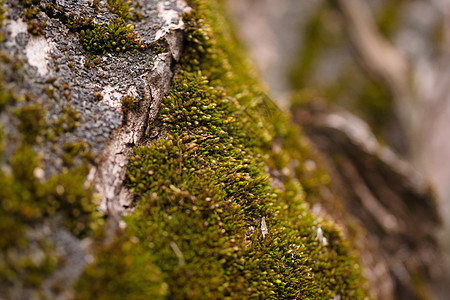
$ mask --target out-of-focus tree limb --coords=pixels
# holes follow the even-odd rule
[[[336,0],[338,6],[343,14],[349,36],[358,54],[367,70],[384,82],[396,98],[405,99],[409,93],[406,80],[408,72],[408,64],[406,60],[397,50],[394,46],[381,35],[377,29],[373,18],[366,2],[355,0]]]

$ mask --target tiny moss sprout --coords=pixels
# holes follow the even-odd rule
[[[131,0],[123,1],[125,0],[108,0],[107,3],[107,8],[113,13],[123,20],[128,21],[130,16],[130,14],[134,9],[129,5],[133,4]]]
[[[44,32],[44,30],[46,23],[45,21],[38,21],[37,16],[41,8],[39,6],[41,1],[37,0],[21,0],[21,1],[25,8],[24,12],[24,16],[27,21],[27,30],[30,34],[35,35],[42,35]]]
[[[121,101],[121,108],[123,116],[123,121],[125,124],[128,120],[129,114],[137,110],[139,101],[134,97],[130,95],[127,95],[123,97]]]
[[[96,11],[96,13],[100,11],[100,0],[92,0],[91,6],[94,10],[95,13]]]
[[[35,20],[32,20],[28,22],[28,24],[27,29],[29,33],[33,34],[31,35],[37,35],[35,36],[42,35],[44,32],[44,28],[46,24],[46,22],[45,21],[39,22]]]
[[[94,93],[94,99],[97,101],[102,101],[103,99],[103,95],[101,93],[97,92],[98,93]]]

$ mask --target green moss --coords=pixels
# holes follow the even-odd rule
[[[24,10],[24,16],[27,22],[27,30],[30,34],[35,35],[42,35],[44,32],[44,30],[46,23],[45,21],[40,22],[37,20],[37,16],[42,7],[39,6],[40,2],[41,1],[29,0],[22,0],[21,2],[25,9]]]
[[[42,103],[30,103],[15,110],[14,113],[20,122],[18,128],[24,135],[25,142],[29,144],[33,144],[35,142],[36,138],[41,132],[44,127],[44,122],[45,112],[42,106]]]
[[[302,185],[306,172],[300,165],[291,176],[282,176],[282,186],[273,188],[267,173],[285,168],[295,160],[301,165],[310,155],[298,138],[299,131],[294,129],[285,115],[266,97],[249,68],[241,51],[220,13],[223,8],[214,1],[189,1],[194,10],[192,14],[184,15],[186,46],[182,61],[182,67],[162,105],[159,119],[167,133],[151,145],[136,148],[130,160],[127,175],[128,186],[136,198],[137,206],[134,213],[124,218],[127,224],[126,234],[137,237],[147,263],[161,272],[160,280],[166,283],[167,290],[158,290],[168,299],[244,299],[249,298],[272,299],[329,299],[338,295],[344,299],[362,299],[365,295],[364,284],[356,259],[339,230],[332,223],[318,219],[310,214]],[[90,275],[86,274],[79,289],[86,298],[95,297],[95,291],[107,288],[106,282],[92,290],[89,286]],[[312,194],[322,185],[327,184],[329,178],[320,173],[311,175],[308,193]],[[121,264],[121,259],[112,253],[107,261],[114,265]],[[280,152],[273,151],[276,141],[283,141]],[[105,263],[97,262],[91,268],[106,269]],[[110,278],[110,285],[120,284],[120,278]],[[262,233],[263,216],[269,233]],[[107,291],[103,297],[114,297],[114,291]],[[142,291],[142,298],[153,296]],[[97,274],[99,282],[106,275]],[[132,253],[127,249],[123,255]]]
[[[94,99],[99,102],[100,101],[104,100],[103,99],[103,95],[100,93],[94,93]]]
[[[149,262],[149,253],[144,251],[143,247],[139,244],[136,237],[129,238],[128,236],[122,233],[109,245],[100,247],[97,251],[96,261],[86,269],[84,275],[75,287],[78,291],[76,299],[83,300],[97,299],[113,300],[130,299],[135,300],[156,299],[154,300],[163,299],[167,292],[167,285],[163,280],[160,270],[154,265]]]
[[[130,0],[126,1],[120,0],[108,0],[107,2],[107,6],[110,11],[115,14],[120,18],[126,21],[128,21],[133,8],[129,7],[132,3],[132,1]]]
[[[73,158],[75,157],[82,152],[86,151],[86,146],[84,143],[80,142],[75,143],[71,142],[70,142],[63,145],[62,149],[66,152],[60,156],[63,160],[63,161],[66,166],[73,166]]]
[[[35,19],[40,10],[45,11],[51,16],[57,16],[64,14],[63,20],[72,31],[79,33],[80,37],[80,42],[87,51],[98,54],[104,54],[108,52],[120,52],[134,50],[140,50],[151,49],[157,52],[164,50],[155,43],[145,44],[139,37],[137,31],[134,30],[134,26],[131,21],[134,17],[134,7],[131,7],[132,1],[116,0],[107,0],[107,9],[115,16],[106,22],[102,23],[95,22],[92,16],[84,10],[75,13],[65,14],[63,8],[55,4],[51,3],[38,5],[40,1],[21,1],[26,9],[24,14],[28,21],[28,28],[30,33],[38,35],[43,33],[45,22],[40,23]],[[100,1],[94,0],[91,4],[95,12],[101,11],[101,5]]]
[[[307,211],[303,201],[301,191],[277,191],[271,187],[262,167],[262,158],[245,132],[254,124],[237,115],[240,109],[239,105],[228,98],[223,90],[211,87],[205,79],[188,73],[180,73],[162,107],[161,120],[174,133],[148,148],[140,147],[130,161],[128,177],[131,190],[140,197],[135,215],[126,218],[131,229],[142,240],[150,241],[149,253],[153,256],[153,261],[165,274],[169,288],[169,298],[192,298],[221,299],[225,297],[288,299],[302,296],[311,299],[323,299],[338,294],[346,298],[361,298],[358,276],[340,233],[329,224],[319,225]],[[318,227],[314,229],[314,225],[321,226],[330,246],[321,245],[316,239]],[[261,233],[260,220],[266,217],[270,235],[264,239]],[[190,125],[190,119],[199,123]],[[253,232],[250,225],[256,227]]]
[[[4,0],[1,0],[0,3],[0,28],[3,26],[3,22],[6,17],[5,15],[6,13],[6,9],[4,7]],[[0,32],[0,43],[4,41],[4,39],[3,32]]]
[[[38,221],[45,216],[52,216],[58,211],[67,217],[66,224],[71,224],[69,227],[73,232],[79,235],[89,230],[89,223],[90,213],[93,212],[94,206],[92,199],[92,191],[84,189],[84,175],[86,171],[85,167],[65,171],[58,175],[54,175],[45,181],[38,173],[43,171],[39,161],[30,146],[22,144],[11,159],[12,178],[4,177],[4,180],[12,180],[12,191],[9,191],[9,197],[5,194],[3,208],[8,211],[11,216],[14,216],[26,223]]]
[[[30,7],[34,5],[38,5],[40,4],[40,0],[21,0],[22,4],[26,7]]]
[[[5,17],[6,9],[4,7],[4,0],[1,0],[0,3],[0,27],[4,26],[3,25],[3,21],[5,20],[6,16]]]
[[[53,140],[56,137],[66,132],[71,132],[80,126],[80,121],[81,117],[80,113],[69,105],[66,105],[63,109],[60,119],[55,120],[51,126],[48,126],[47,133],[47,137],[54,137],[49,139]]]
[[[91,7],[95,10],[93,11],[96,12],[96,13],[100,11],[100,0],[93,0],[91,4],[90,3]]]
[[[103,25],[95,25],[85,30],[80,30],[80,41],[85,49],[95,53],[118,52],[136,49],[144,50],[147,47],[138,36],[137,32],[134,31],[134,26],[123,19],[118,17],[116,17],[107,24]]]
[[[0,75],[0,113],[9,105],[15,102],[16,102],[16,98],[13,93],[5,89],[4,84]]]
[[[53,86],[49,85],[45,85],[47,86],[44,86],[44,91],[49,98],[54,98],[54,91],[55,91]]]
[[[1,123],[0,125],[0,163],[2,162],[3,156],[2,154],[4,149],[3,147],[4,147],[3,143],[4,137],[3,129]]]
[[[54,270],[56,263],[55,255],[51,245],[44,240],[41,239],[34,243],[33,249],[31,249],[25,245],[19,245],[15,247],[9,247],[7,252],[0,253],[0,276],[2,285],[0,288],[0,292],[5,285],[6,284],[16,283],[19,281],[23,282],[28,288],[32,287],[36,288],[40,285],[44,276],[50,275]]]
[[[43,179],[40,174],[43,170],[37,157],[31,147],[23,143],[16,151],[10,163],[13,174],[9,175],[0,171],[0,183],[2,187],[0,194],[1,203],[0,210],[0,233],[2,237],[0,244],[0,282],[3,287],[7,286],[11,283],[20,281],[29,286],[38,286],[42,277],[52,273],[55,262],[50,256],[44,254],[44,260],[36,263],[30,260],[34,253],[28,246],[28,241],[25,235],[25,230],[43,222],[47,218],[56,215],[62,215],[65,227],[78,236],[83,237],[98,223],[98,218],[94,212],[95,208],[92,190],[85,188],[84,184],[87,168],[81,168],[65,171],[61,174],[52,176],[47,180]],[[52,248],[48,246],[46,252],[50,253]]]
[[[80,41],[85,49],[94,53],[119,52],[137,49],[138,50],[145,50],[150,46],[146,44],[139,38],[138,34],[134,29],[134,25],[129,22],[130,16],[133,9],[130,5],[132,1],[114,0],[108,0],[107,5],[108,9],[114,14],[113,18],[107,22],[100,24],[95,23],[91,17],[88,17],[86,13],[77,16],[73,13],[66,16],[69,28],[74,31],[79,32],[80,36]]]
[[[166,52],[166,49],[161,45],[160,45],[158,41],[153,41],[155,42],[150,43],[148,47],[156,54],[160,54]]]
[[[98,226],[98,217],[94,214],[95,206],[92,200],[92,191],[87,191],[83,185],[86,174],[86,169],[82,168],[72,170],[59,175],[52,176],[49,180],[43,182],[35,177],[39,168],[39,164],[32,150],[26,146],[22,146],[13,157],[11,164],[13,171],[13,177],[0,173],[0,182],[3,188],[0,193],[0,197],[2,204],[0,208],[0,232],[2,237],[0,245],[0,282],[3,287],[13,282],[21,281],[26,285],[38,286],[42,277],[52,273],[55,262],[45,254],[44,260],[38,264],[33,264],[29,257],[33,255],[28,248],[25,233],[25,229],[40,223],[45,219],[57,214],[63,216],[65,226],[78,236],[85,236],[94,226]]]
[[[33,35],[34,35],[38,36],[43,34],[46,23],[45,21],[39,22],[35,20],[31,20],[28,22],[27,31]]]

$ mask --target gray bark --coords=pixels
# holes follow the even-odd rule
[[[46,122],[52,124],[64,116],[65,109],[69,107],[79,113],[79,124],[72,130],[66,130],[52,142],[41,140],[34,148],[43,160],[43,178],[62,172],[65,167],[61,157],[63,144],[81,142],[88,144],[89,152],[97,157],[96,164],[91,164],[86,186],[94,182],[96,191],[101,197],[98,209],[110,220],[106,230],[105,244],[111,242],[118,228],[120,217],[131,205],[132,197],[125,187],[124,182],[128,160],[133,148],[140,145],[144,140],[154,138],[159,130],[153,126],[163,97],[168,92],[173,75],[173,68],[181,56],[184,24],[181,17],[188,7],[182,0],[172,1],[145,1],[142,10],[143,18],[136,25],[139,36],[146,43],[158,42],[166,51],[158,55],[151,50],[122,53],[108,53],[91,56],[90,52],[84,51],[79,41],[79,34],[69,31],[65,23],[65,14],[85,12],[97,22],[105,22],[112,17],[105,6],[101,12],[95,13],[88,1],[54,1],[61,11],[40,12],[37,17],[39,22],[46,22],[42,35],[34,36],[27,32],[27,26],[22,7],[13,1],[6,1],[7,15],[2,29],[5,40],[1,45],[1,52],[23,62],[20,80],[7,70],[3,70],[3,79],[11,83],[17,94],[32,93],[46,110]],[[65,229],[61,219],[57,216],[36,227],[27,229],[28,246],[26,251],[19,254],[18,260],[28,257],[38,260],[44,255],[38,245],[44,241],[53,245],[52,252],[57,263],[51,275],[44,277],[40,288],[43,294],[25,285],[19,280],[12,286],[0,286],[0,299],[34,299],[41,297],[48,299],[67,299],[72,297],[72,284],[78,279],[87,263],[93,260],[90,237],[81,241]],[[2,114],[0,119],[7,141],[16,141],[17,129],[10,115]],[[121,100],[126,94],[141,100],[136,110],[129,113],[128,120],[124,121],[121,110]],[[9,142],[4,145],[5,157],[11,157],[17,148],[17,142]],[[48,96],[44,91],[45,86],[53,90],[53,97]],[[62,89],[54,88],[66,86],[70,96],[66,97]],[[96,94],[102,95],[102,100],[97,99]],[[74,165],[82,163],[76,158]],[[51,87],[47,82],[54,82]],[[47,4],[47,0],[40,3]]]

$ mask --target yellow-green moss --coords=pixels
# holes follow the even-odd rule
[[[1,75],[0,77],[0,113],[10,104],[16,101],[14,94],[9,91],[5,90],[5,88],[1,79]]]
[[[180,70],[162,105],[159,119],[166,131],[160,139],[150,145],[137,148],[130,160],[127,175],[128,186],[136,198],[137,206],[134,213],[124,218],[127,224],[126,234],[137,238],[149,265],[155,266],[161,273],[161,280],[166,283],[163,295],[168,299],[244,299],[248,298],[271,299],[328,299],[339,296],[343,299],[363,299],[366,294],[358,264],[341,233],[334,224],[312,216],[304,199],[305,193],[298,179],[305,173],[299,166],[297,174],[282,177],[283,185],[278,188],[272,186],[267,172],[279,170],[294,160],[301,164],[308,153],[298,140],[298,132],[264,94],[235,41],[221,12],[222,8],[216,1],[188,1],[194,9],[193,13],[184,16],[186,45]],[[89,268],[105,270],[124,263],[112,253],[111,258],[96,263]],[[89,274],[77,288],[87,298],[95,296],[95,290],[90,295]],[[326,183],[328,177],[320,175],[310,183],[310,189]],[[283,140],[281,152],[274,155],[274,139]],[[268,235],[262,233],[262,219],[267,223]],[[120,284],[121,277],[111,278],[110,285]],[[104,297],[114,297],[114,291],[105,290]],[[152,298],[152,294],[142,291],[142,297]]]
[[[36,102],[38,103],[30,103],[23,106],[19,108],[14,111],[15,116],[19,119],[18,130],[24,134],[24,139],[27,144],[32,144],[35,142],[36,138],[41,132],[44,126],[44,121],[45,113],[42,107],[42,103]]]
[[[123,233],[120,233],[110,245],[103,245],[100,238],[98,239],[95,262],[86,269],[82,278],[77,284],[78,293],[75,299],[82,300],[84,299],[111,300],[133,299],[131,300],[163,299],[167,292],[167,285],[165,282],[160,270],[153,264],[149,258],[150,254],[142,247],[136,237],[132,237]]]
[[[134,31],[134,25],[129,22],[131,10],[130,5],[132,1],[116,0],[107,0],[107,7],[115,16],[108,22],[100,24],[95,23],[92,18],[84,15],[76,17],[73,13],[68,15],[67,14],[69,28],[80,33],[80,42],[86,50],[96,53],[118,52],[136,49],[144,50],[147,46],[138,36],[137,32]]]
[[[136,49],[144,50],[147,47],[138,36],[137,32],[134,31],[134,26],[130,23],[120,17],[117,16],[108,23],[103,25],[98,25],[94,23],[90,24],[89,28],[80,30],[80,41],[85,49],[95,53],[118,52]]]
[[[165,50],[156,42],[144,43],[139,37],[137,31],[134,30],[134,26],[132,20],[138,20],[140,15],[133,13],[135,7],[131,7],[132,1],[118,0],[108,0],[106,4],[107,9],[114,15],[108,22],[97,23],[89,13],[83,10],[75,14],[75,12],[69,13],[65,13],[62,7],[52,3],[38,5],[40,1],[22,1],[26,9],[25,16],[28,20],[28,28],[30,33],[35,34],[42,34],[46,22],[38,23],[34,18],[40,10],[46,11],[50,16],[64,14],[63,20],[70,30],[79,33],[79,40],[85,50],[97,54],[104,54],[108,52],[121,52],[133,50],[140,50],[151,49],[158,54]],[[100,2],[93,0],[91,6],[95,12],[101,11]]]
[[[139,101],[132,96],[128,95],[127,95],[123,97],[121,101],[121,108],[123,116],[123,123],[126,123],[128,120],[129,114],[132,112],[137,110]]]
[[[293,191],[287,184],[284,190],[276,190],[271,187],[263,168],[263,159],[257,147],[258,135],[252,136],[246,133],[256,126],[253,122],[239,114],[241,107],[226,96],[222,89],[211,87],[205,79],[181,72],[174,84],[162,110],[161,119],[172,133],[151,146],[138,148],[130,162],[128,176],[131,190],[138,196],[138,207],[135,214],[126,218],[131,230],[143,241],[150,242],[148,250],[152,255],[152,262],[164,272],[169,289],[168,298],[221,299],[225,297],[236,298],[263,298],[284,299],[304,297],[311,299],[324,299],[338,294],[347,299],[357,299],[363,296],[358,270],[339,231],[329,224],[315,220],[308,212],[302,197],[302,189]],[[260,225],[262,217],[266,217],[269,235],[263,238]],[[319,227],[327,239],[327,245],[318,240]]]
[[[27,22],[27,30],[30,34],[35,35],[41,35],[43,34],[46,23],[45,21],[40,22],[37,20],[37,16],[41,8],[40,5],[40,0],[22,0],[20,1],[24,7],[24,12],[23,12],[25,19]]]
[[[0,274],[0,289],[14,282],[22,282],[27,286],[29,276],[33,276],[33,286],[38,287],[40,281],[36,278],[50,274],[53,269],[51,259],[46,263],[33,266],[28,263],[31,253],[27,254],[27,240],[25,236],[25,229],[34,227],[50,217],[57,215],[63,216],[64,226],[80,237],[86,236],[98,221],[98,217],[95,213],[95,206],[91,189],[86,190],[84,183],[87,170],[83,167],[66,171],[45,180],[36,175],[42,170],[38,159],[29,145],[23,143],[16,151],[10,163],[13,174],[9,175],[0,170],[0,197],[1,201],[0,212],[0,266],[2,266]]]

